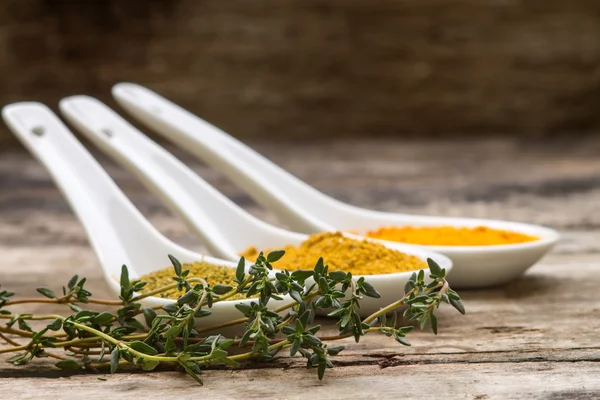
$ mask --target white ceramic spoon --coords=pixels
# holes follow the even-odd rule
[[[370,230],[385,226],[443,226],[466,227],[487,226],[493,228],[514,231],[539,237],[536,241],[518,244],[483,246],[419,246],[449,256],[455,267],[449,281],[456,287],[482,287],[505,283],[519,276],[551,249],[558,239],[558,233],[551,229],[535,225],[505,221],[483,219],[438,217],[381,212],[359,208],[341,202],[322,193],[290,174],[233,137],[157,94],[139,85],[121,82],[113,87],[113,96],[125,109],[142,122],[178,145],[221,171],[231,180],[267,209],[273,212],[291,227],[305,233],[333,230],[346,230],[364,234]],[[396,242],[385,242],[394,247]]]
[[[122,264],[127,265],[133,278],[167,267],[171,263],[166,255],[171,254],[183,262],[202,261],[234,268],[234,263],[198,254],[174,244],[155,229],[123,193],[100,165],[51,110],[42,104],[28,102],[8,105],[1,110],[4,121],[30,152],[44,165],[80,220],[99,259],[108,285],[117,296],[120,292],[119,278]],[[241,317],[234,305],[240,303],[250,303],[252,299],[239,300],[218,302],[213,305],[212,314],[197,320],[203,326],[219,324]],[[174,300],[150,297],[141,301],[148,307],[171,304]],[[282,302],[272,302],[273,307],[291,302],[287,295]]]
[[[308,236],[272,226],[256,218],[238,206],[211,186],[175,157],[131,125],[108,107],[96,99],[86,96],[74,96],[60,101],[60,110],[70,122],[97,146],[134,174],[174,212],[184,219],[195,233],[219,256],[234,260],[239,258],[238,254],[253,245],[259,249],[279,248],[289,244],[300,244]],[[367,315],[398,299],[411,272],[403,273],[365,276],[377,289],[382,295],[380,299],[365,298],[361,304],[362,315]],[[445,256],[415,248],[401,247],[400,250],[417,256],[424,260],[429,257],[433,259],[450,273],[451,261]]]

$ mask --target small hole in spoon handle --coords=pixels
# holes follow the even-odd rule
[[[31,132],[35,135],[41,137],[46,133],[46,129],[42,126],[36,126],[31,129]]]
[[[100,131],[108,138],[112,138],[114,134],[112,130],[109,128],[104,128]]]

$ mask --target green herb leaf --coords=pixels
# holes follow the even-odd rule
[[[299,321],[297,321],[296,324],[296,328],[295,330],[298,335],[302,334],[304,332],[304,328],[302,323]]]
[[[311,270],[296,270],[291,273],[291,277],[295,280],[297,280],[301,285],[310,277],[312,277],[314,272]]]
[[[157,315],[155,311],[151,308],[145,308],[142,310],[145,320],[145,321],[148,327],[152,327],[152,324]]]
[[[104,325],[108,323],[115,317],[112,313],[108,312],[103,312],[91,318],[91,322],[98,325]]]
[[[298,292],[294,290],[290,290],[289,292],[290,298],[291,296],[296,302],[301,303],[302,303],[303,300],[301,294]]]
[[[129,288],[130,284],[129,275],[128,269],[126,265],[122,265],[121,271],[120,282],[120,286],[123,288]]]
[[[327,294],[329,291],[329,287],[327,281],[325,277],[321,277],[318,282],[319,288],[319,289],[321,292],[321,294]]]
[[[113,374],[117,371],[119,363],[120,357],[120,352],[118,347],[116,347],[112,350],[110,358],[110,373]]]
[[[150,371],[155,369],[160,363],[160,361],[155,360],[141,359],[140,365],[143,370],[146,371]]]
[[[218,295],[222,295],[227,293],[231,291],[234,288],[231,286],[222,284],[218,284],[214,286],[213,285],[212,290],[213,292]]]
[[[362,284],[362,288],[364,289],[365,293],[368,297],[376,298],[380,298],[381,296],[379,292],[378,292],[369,282],[365,281]]]
[[[73,289],[76,284],[78,279],[78,275],[74,275],[68,282],[67,287],[71,290]]]
[[[36,291],[48,298],[54,299],[57,298],[56,294],[50,289],[46,287],[38,287],[40,288],[36,288]]]
[[[326,365],[324,362],[319,362],[318,367],[317,365],[318,373],[318,379],[321,380],[323,379],[325,373]]]
[[[58,318],[54,319],[48,326],[47,324],[47,328],[53,331],[58,331],[62,326],[62,319]]]
[[[174,338],[181,332],[182,328],[181,326],[175,325],[174,325],[166,331],[163,335],[164,337],[168,338],[172,337]]]
[[[430,318],[429,314],[424,314],[420,321],[420,329],[423,330],[429,321]]]
[[[464,315],[465,313],[466,312],[461,300],[457,300],[453,298],[449,298],[451,299],[449,300],[451,305],[462,314]]]
[[[339,354],[345,347],[343,346],[337,346],[335,347],[328,347],[327,349],[327,353],[330,355],[335,356]]]
[[[197,293],[194,291],[189,291],[183,295],[177,300],[177,304],[179,305],[188,304],[194,301],[197,297]]]
[[[243,282],[245,275],[245,258],[241,257],[238,263],[236,270],[236,278],[239,283]]]
[[[289,352],[290,352],[290,356],[295,356],[295,355],[298,351],[300,347],[300,340],[298,339],[294,340],[293,340],[292,344],[291,344]]]
[[[93,311],[87,310],[83,310],[79,312],[72,318],[76,321],[78,321],[87,318],[92,317],[98,314],[98,313]]]
[[[218,361],[222,362],[227,365],[234,368],[238,368],[240,364],[234,360],[233,360],[229,358],[225,357],[223,358],[222,358]]]
[[[19,318],[17,321],[17,322],[19,329],[31,332],[33,331],[30,325],[24,320]]]
[[[185,363],[180,364],[182,365],[185,370],[198,384],[203,385],[203,382],[199,376],[199,369],[196,371],[191,368],[193,367]]]
[[[169,254],[168,256],[174,268],[174,269],[176,276],[181,277],[182,272],[183,268],[182,265],[179,260],[172,255]]]
[[[323,274],[325,268],[324,263],[323,257],[320,257],[317,262],[314,268],[315,277],[316,279],[316,276]]]
[[[77,313],[78,312],[82,311],[80,307],[75,303],[69,303],[68,305],[71,310]]]
[[[347,274],[346,272],[342,271],[333,271],[329,273],[329,277],[332,279],[337,282],[341,282],[346,278]]]
[[[6,361],[12,364],[17,366],[27,364],[33,357],[30,352],[26,352],[24,353],[20,353],[7,359]]]
[[[271,251],[267,256],[267,262],[272,263],[276,262],[277,261],[283,257],[285,253],[285,250],[274,250],[276,251]]]
[[[403,336],[396,334],[394,334],[394,337],[397,342],[403,345],[407,346],[411,346],[411,345]]]
[[[81,366],[74,360],[60,360],[54,365],[57,367],[61,369],[62,370],[72,370],[70,371],[82,369],[81,368]]]
[[[39,340],[48,330],[48,328],[47,327],[35,333],[32,337],[32,341],[35,342]]]
[[[388,326],[395,328],[397,324],[397,317],[398,315],[396,311],[394,311],[392,318],[391,324]]]
[[[169,314],[174,314],[176,311],[177,313],[178,308],[177,304],[168,304],[164,306],[163,305],[162,309]]]
[[[449,298],[457,300],[460,300],[460,296],[453,290],[452,289],[448,290],[447,294]]]
[[[442,270],[440,266],[432,259],[431,258],[427,258],[427,263],[429,267],[431,273],[436,276],[439,276]]]
[[[205,317],[212,314],[211,310],[199,309],[194,315],[195,318],[200,318]]]
[[[330,317],[335,317],[345,313],[347,312],[347,309],[345,308],[339,308],[332,311],[330,313],[326,315]]]
[[[413,281],[409,279],[405,284],[404,289],[405,294],[407,294],[412,290],[413,286]]]
[[[140,341],[135,341],[128,344],[129,347],[135,350],[145,354],[152,355],[158,354],[157,350],[145,343]]]
[[[295,333],[295,329],[292,327],[288,325],[284,325],[282,328],[282,332],[287,335],[291,335],[291,334]]]
[[[239,303],[240,304],[235,304],[235,306],[234,307],[244,314],[246,316],[247,316],[252,312],[252,308],[251,306],[247,304]]]

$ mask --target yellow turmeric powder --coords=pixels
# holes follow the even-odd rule
[[[302,269],[312,269],[322,255],[325,264],[329,266],[329,270],[340,270],[352,273],[356,275],[387,274],[428,268],[427,264],[417,256],[408,255],[396,250],[390,249],[380,244],[367,241],[348,238],[339,233],[327,233],[313,234],[298,246],[290,245],[284,247],[285,255],[273,265],[279,269],[295,270]],[[259,253],[258,249],[250,247],[241,254],[248,260],[255,261]],[[270,251],[264,250],[265,255]]]
[[[495,229],[483,226],[468,228],[465,227],[459,228],[444,226],[438,227],[412,227],[382,227],[377,230],[368,232],[366,235],[368,237],[391,241],[423,245],[460,246],[478,246],[511,244],[527,242],[538,240],[539,238],[515,232]]]
[[[183,270],[189,270],[190,272],[187,278],[202,278],[210,285],[222,284],[236,286],[233,282],[236,270],[233,268],[211,264],[203,261],[201,262],[195,262],[191,264],[183,264]],[[147,285],[143,288],[142,293],[156,289],[175,283],[173,279],[174,274],[173,267],[166,267],[166,268],[155,271],[141,277],[140,280],[147,282]],[[176,287],[167,291],[161,292],[155,296],[163,298],[177,299],[185,293],[185,289],[179,292]],[[226,300],[237,300],[246,298],[246,295],[237,293]]]

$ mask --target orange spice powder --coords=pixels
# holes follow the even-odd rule
[[[488,227],[482,226],[471,228],[459,228],[444,226],[439,227],[383,227],[376,230],[367,232],[367,237],[391,241],[423,245],[456,246],[479,246],[512,244],[528,242],[537,240],[540,238],[510,231],[493,229]]]
[[[357,240],[346,237],[339,233],[324,232],[324,233],[314,234],[298,246],[292,245],[284,246],[285,254],[280,260],[274,263],[274,267],[280,269],[286,269],[291,271],[299,269],[313,269],[319,257],[323,257],[325,264],[329,265],[330,270],[340,270],[358,275],[385,274],[403,272],[428,268],[426,263],[418,257],[388,248],[381,244],[362,240]],[[260,251],[254,247],[250,247],[240,254],[250,261],[255,261]],[[263,251],[266,255],[269,250]]]

